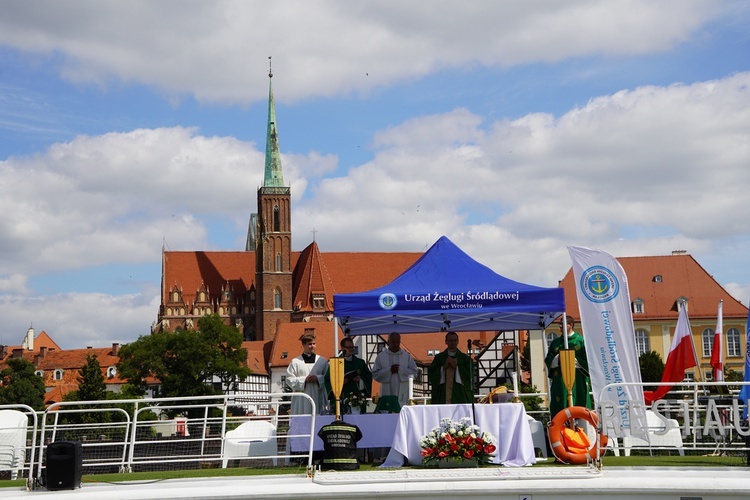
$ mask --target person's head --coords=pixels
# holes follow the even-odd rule
[[[306,333],[301,336],[299,340],[300,340],[303,348],[303,352],[306,354],[314,354],[316,346],[316,339],[314,334],[310,333]]]
[[[399,351],[400,347],[400,343],[401,337],[399,333],[393,332],[388,336],[388,346],[390,351],[395,352]]]
[[[340,346],[343,352],[343,357],[349,357],[353,355],[354,351],[354,344],[352,339],[348,337],[344,337],[340,342]]]
[[[456,332],[450,331],[445,334],[445,341],[447,348],[450,352],[455,352],[458,348],[458,344],[459,338]]]
[[[575,318],[572,316],[567,316],[566,318],[567,332],[569,334],[572,332],[575,324]],[[563,332],[563,323],[562,316],[559,321],[559,327],[561,332]]]

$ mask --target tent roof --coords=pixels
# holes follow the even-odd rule
[[[334,295],[334,313],[346,334],[353,335],[381,334],[393,332],[412,333],[446,331],[496,331],[544,328],[565,310],[563,288],[544,288],[513,281],[498,274],[471,258],[443,235],[421,258],[388,285],[366,292]]]

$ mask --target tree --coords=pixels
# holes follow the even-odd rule
[[[22,404],[29,406],[35,410],[44,410],[44,405],[45,387],[43,379],[35,373],[35,366],[30,362],[22,358],[13,358],[6,361],[7,367],[0,372],[0,404],[5,404],[9,405]]]
[[[104,376],[102,372],[101,367],[96,355],[93,356],[87,355],[86,364],[80,369],[78,377],[78,400],[83,401],[95,401],[107,399],[107,391]]]
[[[67,393],[64,398],[65,401],[100,401],[110,399],[100,365],[96,356],[87,355],[86,363],[79,371],[77,379],[78,383],[78,389]],[[73,413],[66,415],[65,421],[72,423],[97,423],[110,422],[113,415],[109,412],[84,412],[82,413]],[[85,408],[85,405],[68,407],[72,409]]]
[[[161,384],[157,396],[164,397],[198,396],[221,394],[223,389],[231,386],[235,382],[245,378],[251,373],[246,364],[247,351],[241,348],[242,334],[234,327],[225,325],[217,314],[212,314],[199,319],[197,330],[185,330],[179,329],[173,333],[159,332],[140,337],[137,341],[122,347],[120,351],[120,361],[117,368],[119,373],[138,394],[144,395],[149,377],[156,377]],[[220,380],[222,389],[214,387],[213,382],[216,377]]]
[[[642,354],[639,358],[639,363],[642,380],[642,382],[661,382],[662,375],[664,371],[664,364],[659,354],[653,350]],[[653,390],[654,386],[650,388]]]

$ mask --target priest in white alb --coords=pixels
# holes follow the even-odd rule
[[[378,354],[372,369],[373,378],[380,383],[380,396],[396,396],[401,406],[408,404],[409,400],[409,379],[415,377],[417,373],[417,366],[411,355],[400,347],[400,334],[393,332],[388,336],[388,347]]]

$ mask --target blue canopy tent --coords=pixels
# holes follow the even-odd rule
[[[421,258],[388,285],[366,292],[334,295],[334,315],[346,335],[350,336],[392,333],[418,333],[448,331],[503,331],[544,329],[565,310],[564,293],[562,288],[544,288],[513,281],[498,274],[471,258],[443,235]]]

